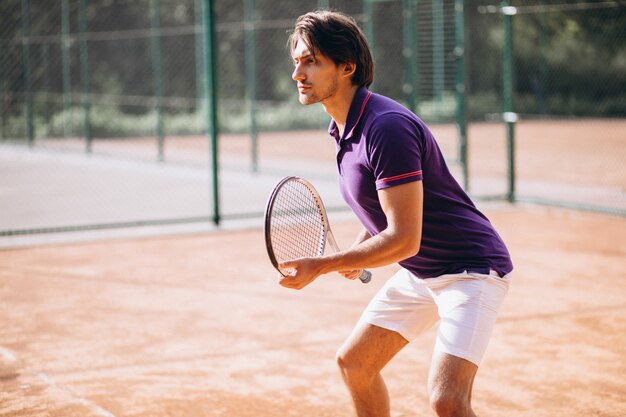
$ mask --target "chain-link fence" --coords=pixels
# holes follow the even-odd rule
[[[0,31],[2,42],[2,135],[3,139],[26,138],[33,140],[86,135],[87,122],[93,138],[203,133],[204,117],[191,117],[202,113],[204,92],[202,0],[162,1],[154,0],[85,2],[81,0],[63,0],[51,3],[40,0],[9,0],[2,3],[3,22]],[[319,127],[320,121],[312,118],[309,109],[294,109],[293,84],[289,78],[290,64],[286,47],[286,34],[301,12],[330,5],[328,1],[291,1],[244,0],[236,2],[216,1],[215,5],[221,131],[247,131],[250,126],[250,110],[254,111],[258,129],[268,130]],[[337,1],[331,6],[355,16],[366,30],[376,55],[377,66],[376,89],[383,94],[399,99],[431,121],[453,121],[455,116],[455,14],[453,1]],[[90,118],[82,118],[89,108]]]
[[[261,174],[277,177],[292,174],[334,179],[332,143],[323,139],[328,120],[321,106],[300,106],[291,77],[292,66],[286,45],[287,35],[297,16],[312,9],[333,8],[353,15],[364,29],[374,51],[376,74],[373,90],[399,100],[431,124],[458,180],[476,196],[577,204],[624,212],[624,133],[625,99],[624,1],[547,1],[501,2],[485,0],[242,0],[213,2],[216,51],[220,182],[231,180],[263,202],[267,190],[254,185]],[[76,164],[61,180],[41,191],[42,197],[22,203],[45,207],[66,188],[71,192],[65,203],[75,209],[70,219],[56,218],[46,222],[2,223],[0,229],[10,231],[73,226],[108,225],[209,219],[217,197],[224,218],[259,215],[263,205],[247,201],[224,185],[217,196],[208,181],[211,150],[207,136],[207,109],[203,11],[209,0],[54,0],[5,0],[0,3],[0,135],[6,151],[26,144],[61,157],[63,167]],[[119,173],[123,185],[107,196],[107,182],[80,173],[105,161],[117,163],[109,172]],[[182,182],[171,181],[164,187],[153,181],[167,170]],[[36,179],[52,178],[48,165],[37,167]],[[94,205],[108,213],[90,216]],[[507,126],[501,119],[505,111],[513,118]],[[126,162],[143,160],[140,171]],[[121,207],[132,201],[133,209],[124,214]],[[86,154],[101,159],[83,158],[79,164],[76,156]],[[16,173],[20,164],[10,161]]]
[[[468,48],[468,109],[472,122],[469,140],[471,185],[499,178],[497,182],[492,182],[492,189],[505,191],[511,199],[601,210],[626,214],[626,119],[626,1],[558,1],[536,0],[527,1],[482,2],[475,7],[466,8],[466,18],[471,29],[466,44]],[[472,159],[490,150],[496,152],[493,163],[487,165],[472,163]],[[501,164],[509,151],[514,159],[514,166]],[[509,117],[508,126],[502,124],[502,115],[505,111]],[[507,181],[509,166],[512,182]],[[492,119],[496,124],[483,123]],[[489,139],[494,134],[499,140]]]
[[[249,0],[213,2],[217,72],[220,184],[234,178],[240,193],[232,193],[225,184],[218,194],[213,194],[207,177],[211,148],[206,137],[207,110],[203,15],[205,0],[78,1],[6,0],[0,6],[3,18],[0,30],[0,118],[0,133],[5,143],[18,143],[49,151],[78,151],[97,156],[165,162],[147,169],[197,169],[196,186],[165,187],[186,189],[193,195],[171,196],[165,204],[158,186],[150,180],[151,172],[123,174],[124,187],[115,187],[115,204],[105,201],[105,182],[89,183],[87,175],[67,173],[72,179],[46,189],[36,204],[43,207],[63,188],[69,187],[73,218],[45,224],[4,224],[0,229],[37,229],[61,226],[122,224],[208,218],[217,197],[223,218],[253,216],[262,212],[267,186],[260,191],[252,185],[257,177],[239,177],[252,171],[276,176],[298,174],[334,180],[334,169],[323,131],[330,121],[320,106],[300,106],[291,77],[292,66],[286,42],[296,17],[307,11],[330,7],[354,16],[370,38],[376,62],[375,90],[401,101],[431,122],[453,123],[458,115],[456,87],[462,41],[455,28],[463,11],[452,1],[302,1]],[[92,194],[99,207],[131,205],[128,215],[80,216],[92,211],[82,197]],[[445,141],[452,163],[460,161],[458,150],[459,136],[454,129],[446,129]],[[261,204],[242,201],[241,190],[247,195],[256,195]],[[38,178],[45,178],[47,168],[39,168]],[[80,177],[88,181],[75,184]]]

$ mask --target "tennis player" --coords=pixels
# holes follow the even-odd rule
[[[373,80],[373,62],[365,36],[352,18],[339,12],[319,11],[306,14],[298,18],[289,41],[294,66],[293,75],[302,104],[320,103],[331,117],[329,134],[336,142],[336,160],[341,194],[364,226],[351,249],[318,258],[304,258],[282,263],[281,268],[293,268],[294,275],[281,277],[280,285],[300,290],[322,274],[336,271],[353,280],[360,270],[398,263],[402,268],[385,283],[366,308],[350,336],[337,353],[337,361],[359,417],[389,417],[390,411],[388,394],[380,371],[407,343],[439,322],[428,380],[430,404],[438,416],[475,416],[471,406],[472,385],[490,338],[499,308],[508,290],[512,265],[507,248],[490,222],[475,206],[450,173],[433,135],[422,120],[397,102],[367,90]]]

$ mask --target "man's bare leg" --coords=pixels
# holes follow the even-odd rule
[[[432,361],[429,376],[428,388],[431,407],[432,407],[439,417],[476,417],[471,406],[471,396],[474,379],[478,369],[476,365],[466,360],[445,353],[435,352]]]
[[[350,392],[356,412],[358,417],[390,417],[388,390],[379,371],[408,343],[399,333],[368,324],[362,324],[355,329],[337,353],[337,362],[345,382]]]

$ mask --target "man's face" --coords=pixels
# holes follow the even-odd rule
[[[298,40],[296,46],[292,52],[294,67],[292,75],[293,80],[296,81],[299,94],[299,101],[305,105],[319,102],[323,102],[334,97],[337,91],[340,77],[340,69],[332,60],[318,53],[314,56],[302,40]]]

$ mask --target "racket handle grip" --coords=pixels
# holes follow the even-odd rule
[[[361,274],[360,274],[359,278],[361,281],[361,282],[365,284],[370,282],[372,277],[372,275],[370,271],[366,270],[362,270]]]

